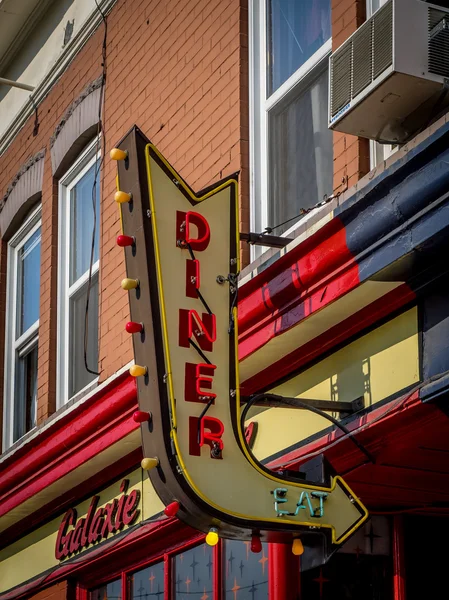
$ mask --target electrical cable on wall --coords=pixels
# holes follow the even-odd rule
[[[258,234],[261,240],[265,235],[270,234],[277,229],[293,221],[294,221],[320,207],[325,205],[334,199],[339,197],[343,191],[346,191],[347,187],[345,190],[341,190],[328,196],[326,194],[321,201],[310,207],[306,208],[301,207],[296,215],[286,220],[271,227],[269,226],[265,227],[264,231]],[[254,243],[249,241],[248,241],[248,243]],[[343,181],[344,182],[346,178],[344,178]]]
[[[84,364],[87,371],[92,374],[98,376],[99,372],[90,368],[87,361],[88,331],[89,302],[92,284],[92,276],[95,248],[95,242],[97,227],[97,213],[96,206],[97,180],[104,162],[105,150],[105,136],[104,127],[102,121],[102,110],[104,98],[104,89],[106,78],[106,59],[107,37],[107,20],[97,1],[95,0],[96,6],[103,20],[104,26],[104,34],[102,48],[102,72],[99,99],[97,129],[97,138],[95,156],[101,153],[100,161],[97,159],[92,190],[93,226],[90,259],[85,312],[84,333]]]

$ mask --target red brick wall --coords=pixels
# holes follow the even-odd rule
[[[115,239],[120,231],[119,212],[114,200],[116,165],[108,158],[108,152],[135,122],[196,191],[234,172],[241,171],[241,227],[248,230],[248,117],[247,10],[245,0],[140,0],[119,0],[108,17],[107,72],[105,95],[104,126],[107,153],[102,172],[100,244],[100,325],[99,365],[103,381],[132,359],[131,341],[123,326],[129,316],[127,295],[120,287],[120,280],[125,275],[123,250],[116,246]],[[0,198],[27,157],[47,147],[42,198],[42,246],[38,391],[38,421],[42,421],[55,410],[56,379],[57,185],[51,174],[49,140],[66,109],[88,83],[101,74],[102,25],[84,47],[39,107],[39,132],[33,137],[34,118],[30,118],[1,159],[0,180]],[[0,317],[4,310],[4,301],[0,308]]]
[[[347,182],[349,188],[370,170],[369,144],[368,140],[334,131],[333,137],[334,141],[334,191],[338,191],[344,188],[343,179]],[[332,0],[332,30],[333,50],[337,49],[366,19],[366,0]]]

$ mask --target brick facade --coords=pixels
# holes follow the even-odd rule
[[[249,113],[248,70],[248,10],[246,0],[213,0],[159,1],[119,0],[108,16],[107,67],[103,121],[106,144],[106,155],[101,174],[99,372],[103,382],[132,359],[131,339],[122,326],[129,316],[127,295],[121,290],[119,283],[125,272],[123,251],[115,245],[115,240],[120,230],[119,212],[114,199],[116,166],[109,160],[108,151],[134,123],[150,138],[192,187],[198,190],[236,171],[240,171],[240,229],[249,231]],[[87,86],[101,75],[101,57],[104,29],[102,24],[75,58],[38,109],[39,128],[36,134],[34,116],[30,118],[1,158],[0,198],[28,157],[46,148],[42,197],[41,287],[40,310],[38,394],[38,420],[39,424],[56,410],[56,387],[58,235],[58,182],[52,172],[50,156],[50,139],[68,108],[80,95]],[[369,142],[349,135],[334,132],[334,190],[338,191],[357,182],[369,169]],[[365,0],[332,0],[333,49],[337,47],[366,19]],[[0,334],[4,340],[5,294],[0,297]],[[249,262],[249,248],[246,244],[242,246],[242,265]],[[1,261],[2,278],[6,267],[4,252]]]
[[[106,141],[106,158],[102,169],[100,235],[100,323],[99,360],[100,380],[104,381],[132,359],[131,339],[122,326],[128,317],[128,297],[120,287],[120,280],[125,275],[123,250],[116,246],[115,239],[120,231],[119,212],[114,199],[116,166],[108,157],[109,150],[135,122],[156,145],[192,187],[198,190],[236,171],[240,171],[241,228],[248,231],[248,138],[248,15],[244,0],[223,2],[219,0],[153,1],[119,0],[108,17],[107,68],[103,122]],[[101,74],[101,57],[104,29],[101,25],[70,65],[38,109],[39,127],[37,134],[33,133],[34,117],[30,118],[1,158],[0,198],[29,156],[46,147],[42,201],[41,280],[38,391],[38,423],[42,421],[56,409],[56,371],[58,182],[52,176],[49,141],[66,110],[88,84]],[[4,296],[0,308],[2,335],[4,326]],[[247,248],[242,259],[248,261]],[[3,276],[4,262],[2,254],[1,268]]]

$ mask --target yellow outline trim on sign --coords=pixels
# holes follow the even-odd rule
[[[164,351],[170,400],[172,428],[170,434],[175,446],[177,458],[185,478],[196,495],[212,507],[226,514],[252,521],[256,520],[261,522],[274,523],[279,522],[278,517],[268,518],[255,518],[248,515],[232,512],[217,505],[203,494],[196,486],[187,470],[181,454],[177,438],[176,406],[174,396],[169,346],[168,332],[163,288],[159,245],[156,218],[152,217],[152,222],[157,270],[158,292],[159,296],[164,344]],[[194,194],[154,145],[150,143],[145,147],[145,154],[151,214],[155,217],[156,215],[152,182],[150,149],[166,167],[183,189],[195,203],[199,203],[228,187],[235,186],[236,232],[236,252],[237,264],[239,272],[239,250],[238,243],[239,239],[238,220],[238,182],[234,179],[230,179],[201,196]],[[289,519],[282,519],[282,523],[297,526],[308,526],[316,528],[327,528],[332,530],[332,544],[341,543],[351,535],[369,516],[368,511],[340,476],[334,476],[331,488],[301,484],[289,481],[288,485],[296,488],[317,491],[333,492],[338,482],[348,492],[348,496],[352,496],[357,503],[363,513],[354,526],[341,537],[337,539],[333,525],[304,521],[293,521]],[[249,453],[244,442],[239,419],[237,419],[238,432],[241,446],[244,455],[254,469],[260,472],[264,477],[282,485],[286,484],[285,480],[278,479],[260,468]],[[237,344],[238,337],[237,320],[237,310],[234,306],[234,317],[235,333],[234,338],[236,362],[235,367],[236,392],[235,399],[238,418],[240,414],[239,379]]]

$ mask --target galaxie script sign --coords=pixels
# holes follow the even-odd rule
[[[61,522],[58,532],[55,549],[55,556],[57,560],[63,560],[78,552],[98,543],[119,532],[126,526],[133,525],[139,516],[140,490],[134,489],[128,493],[129,479],[124,479],[120,486],[120,496],[99,508],[100,495],[92,497],[86,517],[78,518],[76,508],[70,508],[65,514]]]

